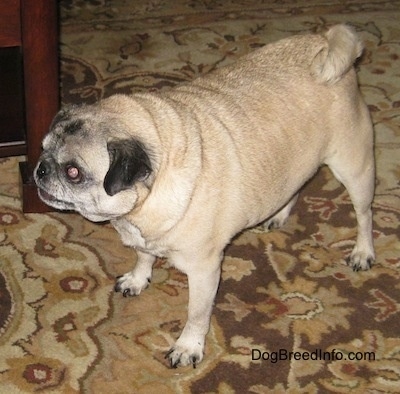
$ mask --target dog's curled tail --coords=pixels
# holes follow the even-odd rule
[[[361,56],[364,47],[362,42],[354,30],[354,29],[347,25],[342,24],[331,27],[323,36],[327,39],[327,46],[322,49],[315,57],[311,65],[311,74],[321,83],[327,83],[332,84],[340,80],[343,75],[352,67],[356,59]]]

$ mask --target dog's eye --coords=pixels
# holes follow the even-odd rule
[[[71,165],[67,165],[65,169],[66,173],[67,176],[69,180],[76,183],[81,181],[82,179],[82,175],[79,169],[73,165],[69,164]]]

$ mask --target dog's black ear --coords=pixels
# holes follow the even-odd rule
[[[130,188],[136,181],[144,180],[151,173],[151,163],[143,145],[135,139],[126,139],[120,140],[112,141],[107,144],[110,160],[110,166],[104,180],[104,188],[107,194],[112,196],[123,190]]]

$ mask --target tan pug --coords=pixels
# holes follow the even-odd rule
[[[301,35],[279,41],[243,57],[236,63],[168,91],[157,93],[140,93],[130,96],[116,95],[91,106],[75,106],[64,109],[57,115],[43,143],[44,150],[35,172],[39,195],[46,203],[56,208],[74,210],[93,221],[110,220],[121,236],[123,243],[136,249],[138,258],[135,268],[118,279],[115,289],[125,295],[137,295],[148,286],[156,256],[166,256],[172,265],[187,274],[189,286],[189,302],[187,322],[178,340],[167,355],[172,366],[196,364],[202,361],[205,337],[209,329],[212,307],[220,279],[221,264],[224,249],[236,233],[265,221],[268,227],[277,227],[285,222],[299,190],[321,165],[327,164],[337,178],[347,188],[355,209],[358,225],[358,236],[349,260],[350,265],[355,271],[369,269],[374,259],[371,206],[374,190],[373,132],[368,110],[359,92],[353,64],[362,52],[362,44],[352,29],[339,24],[322,35]]]

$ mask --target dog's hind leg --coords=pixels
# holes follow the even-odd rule
[[[349,141],[345,143],[346,147],[344,153],[342,148],[342,153],[338,150],[336,154],[327,161],[327,163],[335,176],[346,188],[349,194],[355,210],[357,222],[357,236],[356,243],[349,258],[348,263],[354,271],[363,270],[368,270],[375,259],[372,230],[372,210],[371,208],[374,195],[375,172],[374,159],[372,145],[372,130],[371,132],[371,141],[367,142],[364,140],[358,141],[358,147],[356,141]]]

